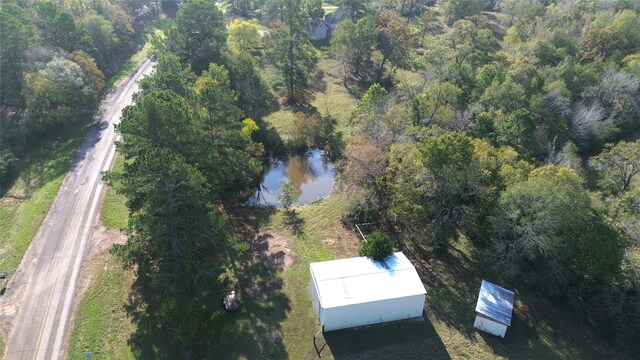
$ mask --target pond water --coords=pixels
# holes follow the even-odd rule
[[[298,190],[300,195],[297,204],[306,204],[321,199],[326,198],[331,192],[335,182],[336,172],[333,164],[328,161],[324,155],[324,151],[317,149],[313,149],[302,155],[293,156],[283,159],[275,159],[269,162],[265,167],[260,188],[251,199],[250,203],[256,205],[279,206],[278,196],[280,192],[281,185],[283,181],[291,184]]]

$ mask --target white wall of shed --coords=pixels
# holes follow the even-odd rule
[[[482,316],[477,315],[474,322],[474,327],[478,329],[494,335],[499,336],[503,338],[505,337],[508,326],[498,322],[492,320]]]
[[[423,312],[425,295],[416,295],[406,297],[390,299],[372,302],[356,304],[340,307],[321,309],[320,321],[323,326],[325,331],[329,331],[386,322],[421,317]]]
[[[317,286],[313,272],[311,272],[310,279],[310,283],[311,295],[314,307],[315,310],[318,315],[318,319],[321,319],[321,310],[320,300],[319,298]]]

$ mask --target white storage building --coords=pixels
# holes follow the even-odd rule
[[[513,292],[485,280],[482,280],[478,301],[476,307],[476,317],[474,323],[474,327],[485,332],[504,338],[508,327],[511,323],[513,306],[515,296]]]
[[[360,257],[314,263],[310,263],[310,285],[313,303],[324,331],[328,331],[398,320],[422,317],[426,291],[414,267],[403,253],[397,251],[381,261],[376,261],[368,257]]]

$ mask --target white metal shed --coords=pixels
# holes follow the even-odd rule
[[[511,323],[513,306],[515,296],[513,292],[485,280],[482,280],[478,301],[476,307],[476,317],[474,323],[474,327],[478,329],[492,334],[504,338],[508,327]]]
[[[314,263],[310,263],[310,285],[313,303],[324,331],[328,331],[398,320],[422,317],[426,291],[414,267],[403,253],[397,251],[381,261],[376,261],[368,257],[360,257]]]

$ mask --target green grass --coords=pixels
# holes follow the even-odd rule
[[[49,141],[46,145],[30,154],[23,159],[24,167],[19,177],[0,201],[0,254],[0,269],[10,274],[14,272],[45,217],[56,196],[71,163],[76,154],[79,142],[84,134],[82,126],[77,126],[72,130],[63,134],[57,139]]]
[[[126,206],[126,196],[117,193],[112,187],[108,187],[105,194],[100,215],[101,222],[107,227],[113,229],[122,230],[126,228],[128,219],[128,210]],[[122,170],[124,162],[123,158],[117,154],[112,170],[117,171]]]
[[[358,99],[362,94],[362,90],[353,85],[347,89],[343,84],[342,65],[336,60],[325,57],[321,57],[318,63],[318,68],[324,75],[321,81],[316,82],[322,85],[320,91],[315,92],[315,97],[311,102],[318,110],[322,115],[330,115],[336,118],[340,126],[344,127],[357,103]]]
[[[21,159],[22,168],[19,176],[0,200],[0,256],[0,271],[5,271],[9,273],[9,278],[15,272],[31,242],[48,212],[58,192],[70,165],[76,154],[78,146],[84,134],[84,126],[76,125],[59,135],[51,134],[42,147],[33,150]],[[4,353],[5,343],[0,335],[0,355]]]
[[[263,120],[277,130],[277,131],[283,139],[291,139],[293,135],[294,124],[295,114],[290,108],[284,108],[277,111],[271,113],[263,118]]]
[[[336,11],[337,11],[338,7],[334,5],[326,3],[323,3],[322,6],[325,12],[325,15],[327,15]]]
[[[149,52],[153,47],[151,43],[151,36],[146,34],[144,41],[141,45],[140,49],[130,57],[128,61],[121,67],[117,74],[112,77],[107,83],[104,90],[107,92],[119,86],[126,78],[130,76],[135,69],[149,56]],[[153,29],[153,34],[162,37],[164,36],[163,31],[157,28]]]
[[[346,200],[341,196],[332,196],[326,201],[298,208],[299,216],[304,223],[301,236],[295,236],[288,227],[281,214],[274,218],[273,228],[277,231],[284,232],[294,239],[291,243],[291,249],[296,255],[294,263],[283,274],[285,294],[290,300],[291,308],[286,317],[282,322],[283,344],[290,359],[311,359],[312,351],[311,341],[319,329],[318,321],[312,304],[309,288],[309,263],[313,262],[329,260],[339,257],[354,256],[358,249],[350,245],[355,244],[352,235],[348,233],[341,238],[337,238],[338,234],[335,230],[338,225],[339,217],[346,207]],[[331,238],[334,242],[330,246],[321,240]]]
[[[221,359],[310,359],[310,341],[317,330],[315,317],[308,289],[309,274],[308,269],[309,262],[333,259],[339,253],[354,251],[344,249],[338,240],[330,246],[321,241],[329,237],[336,239],[337,234],[333,230],[338,216],[343,210],[346,203],[342,196],[334,196],[323,202],[299,207],[295,209],[294,221],[301,226],[302,233],[294,234],[291,224],[292,218],[282,210],[249,210],[245,220],[250,217],[261,218],[248,233],[272,233],[287,239],[287,247],[293,252],[293,263],[283,271],[275,270],[267,265],[279,254],[264,255],[256,254],[234,260],[235,282],[240,290],[241,309],[237,313],[219,315],[214,321],[213,336],[221,338],[212,345],[211,352]]]
[[[341,70],[341,65],[336,60],[321,56],[318,65],[318,79],[311,80],[314,85],[314,90],[310,105],[316,108],[319,113],[324,116],[333,116],[338,122],[338,130],[344,130],[351,113],[357,103],[357,99],[362,95],[363,91],[353,84],[350,88],[344,88]],[[264,121],[275,128],[283,139],[290,139],[293,131],[296,107],[281,106],[279,110],[273,112],[263,117]],[[276,83],[277,76],[272,69],[268,69],[266,76],[270,83]]]
[[[128,315],[124,305],[127,301],[134,277],[133,270],[124,270],[120,261],[108,252],[103,252],[94,262],[91,267],[93,272],[94,280],[79,305],[71,335],[68,355],[70,359],[83,359],[85,352],[92,352],[96,358],[105,359],[136,359],[127,342],[129,335],[135,327]]]

